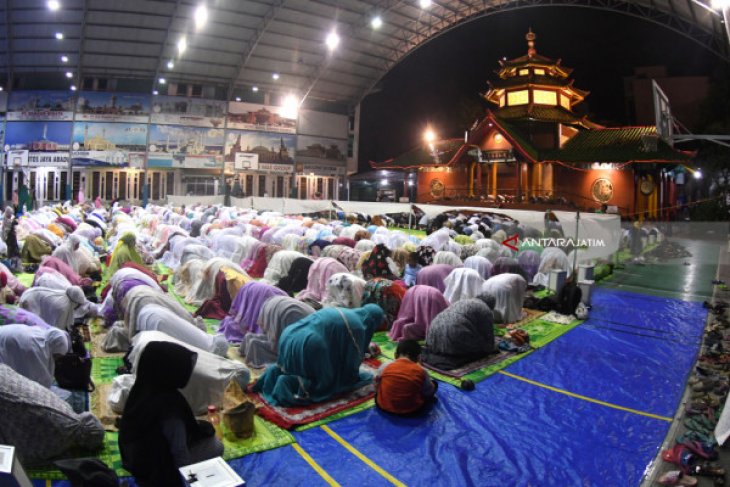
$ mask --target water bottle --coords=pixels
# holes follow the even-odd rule
[[[215,434],[217,438],[222,439],[222,433],[220,421],[220,415],[215,405],[208,405],[208,421],[211,423],[215,430]]]

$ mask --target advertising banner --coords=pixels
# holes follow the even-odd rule
[[[151,96],[142,94],[96,92],[80,92],[77,100],[75,121],[121,122],[148,123],[151,107]]]
[[[31,120],[68,121],[73,120],[73,115],[75,100],[75,94],[70,91],[13,91],[9,97],[7,111],[7,120],[18,121]]]
[[[67,152],[70,148],[71,133],[73,124],[70,122],[8,122],[6,125],[5,144],[5,150],[27,150],[31,152]]]
[[[296,117],[292,118],[285,116],[285,112],[281,107],[261,105],[241,102],[230,102],[228,107],[227,124],[227,128],[252,130],[281,133],[296,134]]]
[[[238,154],[256,154],[259,170],[263,164],[275,164],[293,166],[296,143],[296,136],[292,134],[280,134],[264,132],[248,131],[228,130],[226,134],[225,149],[225,161],[230,162],[238,162],[243,165],[244,157],[250,156],[242,156]]]
[[[105,123],[81,122],[77,121],[74,125],[72,149],[73,166],[128,166],[131,158],[143,160],[146,146],[147,134],[147,124],[119,123]]]
[[[223,128],[225,123],[226,107],[227,103],[222,101],[170,96],[154,96],[152,100],[151,122],[159,124],[173,124],[200,127]]]
[[[311,163],[332,162],[346,163],[347,145],[347,141],[343,140],[306,136],[298,136],[297,141],[297,147],[296,156],[297,162]]]
[[[224,130],[164,125],[150,125],[150,144],[148,148],[148,167],[207,168],[221,167],[224,141]]]

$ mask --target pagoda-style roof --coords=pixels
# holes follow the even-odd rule
[[[500,68],[497,72],[501,78],[507,77],[521,68],[533,67],[542,68],[556,76],[563,78],[567,78],[574,71],[570,68],[561,66],[561,59],[552,59],[535,53],[532,57],[528,54],[509,60],[499,60]]]
[[[397,157],[380,162],[370,161],[370,164],[373,169],[416,169],[420,167],[435,167],[448,165],[455,161],[460,153],[466,151],[466,147],[462,138],[457,139],[448,139],[434,142],[433,146],[438,158],[438,162],[435,158],[429,147],[422,145],[412,149],[405,153]]]
[[[589,128],[582,129],[559,149],[540,150],[531,143],[528,134],[512,120],[506,119],[499,114],[490,112],[471,133],[477,135],[493,127],[501,133],[512,146],[516,155],[522,159],[534,163],[557,163],[569,165],[591,164],[595,162],[616,163],[666,163],[681,164],[691,160],[691,155],[674,149],[658,136],[655,127],[649,126],[606,128],[595,125],[593,129]],[[445,166],[451,166],[460,162],[467,162],[474,159],[468,152],[480,141],[470,138],[469,143],[464,143],[463,139],[452,139],[436,142],[434,148],[438,155],[438,162],[436,162],[429,148],[425,146],[415,148],[395,158],[380,162],[370,162],[372,169],[412,169]]]
[[[580,163],[609,162],[620,163],[627,162],[648,163],[687,162],[692,158],[689,154],[676,150],[670,146],[658,135],[654,126],[638,126],[632,127],[605,128],[581,131],[564,144],[562,148],[541,154],[541,162],[547,162],[558,161],[566,163]]]
[[[512,121],[537,121],[575,125],[580,125],[587,128],[599,127],[585,117],[581,117],[561,107],[530,104],[517,106],[503,107],[495,110],[495,113],[500,119]]]
[[[497,90],[522,86],[533,86],[538,87],[542,86],[549,87],[557,87],[571,90],[572,91],[584,98],[591,92],[573,87],[574,80],[565,78],[557,78],[549,76],[535,75],[529,75],[527,76],[518,76],[490,81],[488,83],[492,89]]]

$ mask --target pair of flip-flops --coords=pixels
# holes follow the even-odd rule
[[[679,486],[696,486],[698,483],[698,479],[692,476],[686,475],[680,470],[674,470],[665,473],[658,478],[657,482],[662,485]]]

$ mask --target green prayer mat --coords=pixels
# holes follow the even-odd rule
[[[220,325],[221,320],[206,318],[204,320],[206,327],[207,334],[214,335],[218,334],[218,330]]]
[[[498,363],[487,366],[460,377],[451,377],[432,370],[426,369],[430,376],[435,379],[459,387],[463,380],[468,379],[476,384],[528,355],[535,349],[541,348],[569,331],[580,324],[582,320],[575,320],[568,325],[563,325],[543,320],[538,317],[518,327],[524,330],[529,334],[533,350],[508,357]],[[381,356],[389,360],[394,360],[397,343],[390,340],[385,332],[375,332],[372,341],[378,344],[381,350]],[[495,335],[504,335],[504,328],[495,327]]]
[[[99,459],[116,472],[119,477],[131,476],[128,472],[122,468],[122,460],[118,445],[118,433],[114,432],[105,432],[104,446],[101,451],[94,453],[86,451],[78,451],[63,457],[68,458],[76,458],[93,457]],[[65,475],[59,470],[52,466],[45,467],[27,468],[26,471],[30,479],[53,480],[59,480],[66,479]]]
[[[117,368],[124,365],[122,357],[97,357],[92,359],[92,367],[91,376],[95,384],[99,385],[102,384],[110,384],[117,376]]]
[[[16,277],[20,283],[26,287],[30,288],[32,285],[35,275],[34,273],[20,273],[15,275],[17,276]]]
[[[346,417],[362,412],[375,406],[375,399],[370,399],[353,407],[342,411],[317,421],[296,427],[294,430],[298,432],[305,431],[315,427],[321,426]]]
[[[225,448],[223,457],[226,461],[242,457],[252,453],[262,452],[294,443],[295,439],[290,433],[256,416],[255,421],[255,434],[249,439],[229,439],[229,435],[224,435],[223,441]],[[105,442],[103,450],[94,454],[87,452],[77,452],[67,457],[87,457],[92,456],[101,460],[117,473],[119,477],[131,476],[123,467],[118,445],[118,432],[105,432]],[[54,480],[61,480],[66,478],[63,473],[53,467],[47,467],[25,469],[31,479]]]
[[[222,442],[223,441],[225,448],[223,456],[224,460],[230,460],[242,457],[252,453],[262,452],[291,444],[295,442],[293,435],[287,431],[269,422],[258,416],[254,416],[254,429],[255,433],[251,438],[245,439],[238,439],[228,432],[227,428],[221,423],[221,427],[224,433]]]

